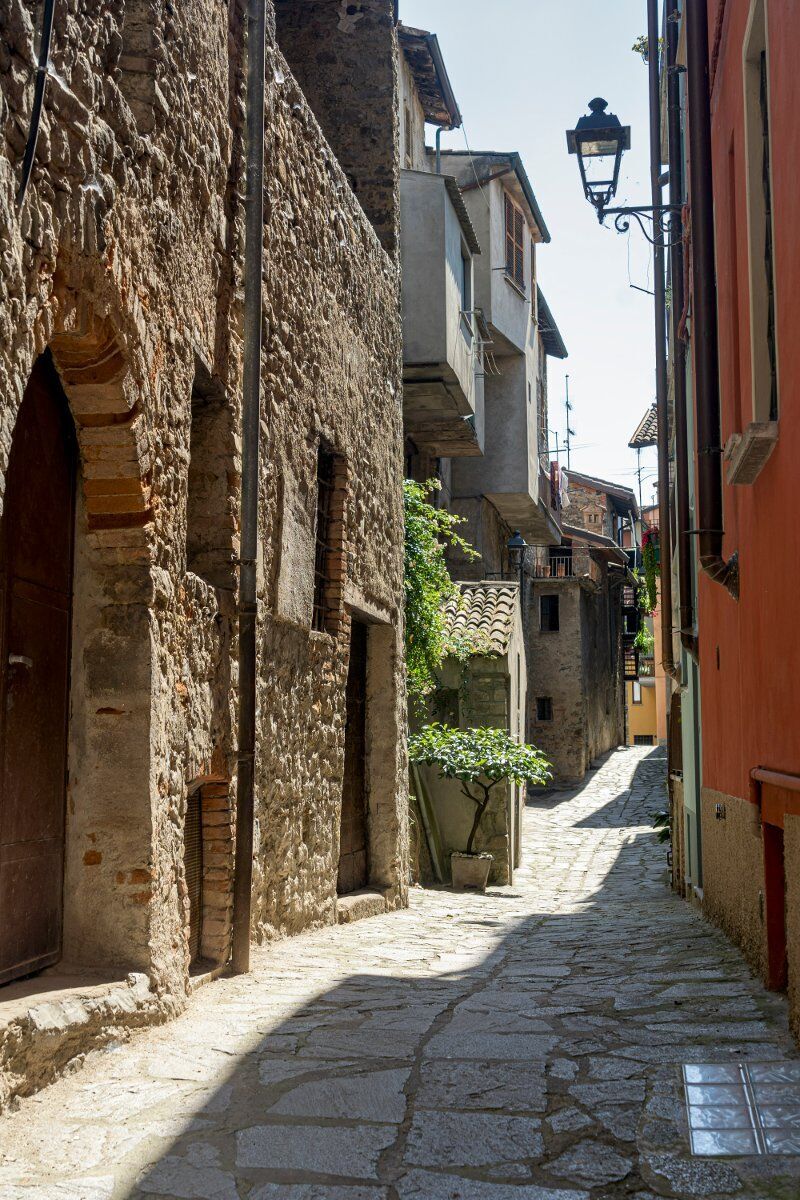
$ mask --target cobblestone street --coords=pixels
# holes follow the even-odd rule
[[[665,887],[665,854],[650,826],[663,801],[664,758],[659,751],[617,751],[578,790],[539,801],[526,812],[524,864],[511,887],[476,896],[415,890],[411,911],[312,933],[257,952],[253,974],[200,988],[181,1019],[94,1055],[77,1071],[0,1119],[0,1200],[116,1200],[161,1197],[210,1200],[594,1200],[622,1197],[797,1197],[800,1193],[800,1160],[786,1155],[706,1160],[689,1156],[680,1064],[795,1059],[782,999],[766,993],[723,937]]]

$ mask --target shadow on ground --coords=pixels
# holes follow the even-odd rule
[[[773,1060],[792,1057],[783,1003],[752,980],[739,954],[692,910],[667,892],[660,878],[661,850],[646,822],[664,777],[656,753],[641,760],[633,787],[627,786],[631,766],[610,759],[567,803],[534,802],[526,815],[527,860],[515,887],[472,897],[439,890],[419,896],[412,911],[299,938],[258,954],[253,977],[225,980],[198,994],[185,1017],[104,1057],[90,1080],[68,1080],[9,1120],[17,1124],[16,1183],[0,1190],[0,1200],[153,1200],[512,1200],[644,1200],[654,1197],[800,1196],[800,1164],[794,1159],[699,1160],[688,1155],[679,1069],[681,1062]],[[47,1164],[52,1190],[30,1172]]]

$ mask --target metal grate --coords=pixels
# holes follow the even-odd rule
[[[202,925],[203,859],[201,789],[189,795],[184,830],[184,866],[189,902],[189,945],[191,963],[196,961],[200,958]]]

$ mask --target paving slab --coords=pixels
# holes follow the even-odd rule
[[[479,1200],[727,1200],[792,1200],[800,1195],[800,1154],[790,1153],[800,1132],[800,1056],[789,1035],[785,1003],[754,981],[736,948],[666,887],[664,856],[651,822],[664,803],[664,754],[636,748],[611,755],[579,788],[541,796],[525,810],[523,863],[511,888],[490,888],[484,896],[413,888],[411,910],[327,928],[254,951],[252,975],[221,980],[196,992],[181,1018],[89,1055],[84,1065],[0,1118],[0,1200]],[[745,1064],[765,1135],[781,1141],[780,1153],[718,1158],[691,1155],[686,1089],[724,1086],[741,1075]],[[731,1114],[709,1121],[714,1135],[741,1133],[734,1101]]]

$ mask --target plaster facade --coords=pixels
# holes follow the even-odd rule
[[[37,36],[28,7],[14,0],[0,25],[0,75],[5,135],[0,148],[0,475],[4,480],[26,382],[41,355],[52,361],[77,434],[80,458],[77,498],[64,871],[63,955],[74,968],[143,972],[162,1015],[182,1006],[189,980],[189,894],[183,830],[192,794],[202,792],[203,957],[224,964],[230,944],[236,732],[236,569],[240,476],[240,441],[244,34],[240,9],[212,0],[181,7],[128,0],[118,17],[69,0],[59,9],[46,101],[30,189],[21,210],[13,204],[30,113]],[[254,936],[261,941],[335,920],[350,620],[368,623],[366,774],[372,883],[391,908],[407,902],[408,857],[404,695],[401,641],[402,509],[401,328],[396,243],[398,196],[396,59],[392,4],[374,1],[336,24],[313,80],[320,88],[311,107],[291,72],[305,73],[327,5],[304,5],[310,23],[300,30],[277,5],[286,45],[268,33],[260,502],[259,667]],[[312,631],[318,455],[321,441],[344,463],[336,555],[327,585],[335,620],[326,633]],[[348,117],[332,102],[355,93],[377,139],[342,134]]]

